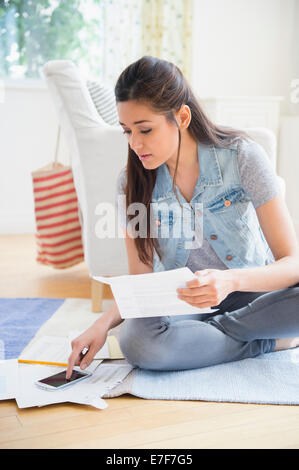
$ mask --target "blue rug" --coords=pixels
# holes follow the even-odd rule
[[[32,339],[40,328],[56,311],[60,306],[64,303],[65,299],[47,298],[0,298],[0,359],[9,359],[18,358],[20,354],[25,347]]]
[[[299,405],[299,347],[294,349],[264,354],[257,357],[198,369],[179,371],[168,371],[163,372],[138,369],[133,370],[134,375],[126,391],[124,386],[121,393],[127,392],[139,397],[150,399],[183,400],[194,400],[226,402],[292,405]],[[116,389],[112,389],[111,395],[116,396]]]

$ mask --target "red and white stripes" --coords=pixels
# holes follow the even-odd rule
[[[47,170],[43,169],[32,172],[32,176],[34,195],[36,227],[37,232],[36,237],[38,249],[37,262],[51,266],[59,269],[68,267],[76,264],[84,260],[84,255],[82,242],[80,221],[78,215],[78,202],[71,169],[72,168],[63,166]]]

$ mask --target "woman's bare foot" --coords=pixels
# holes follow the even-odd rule
[[[277,351],[290,349],[299,346],[299,337],[294,337],[296,338],[286,338],[276,339],[276,343],[275,347],[274,352]]]

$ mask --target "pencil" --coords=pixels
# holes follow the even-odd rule
[[[21,363],[38,364],[45,365],[62,366],[68,366],[68,364],[66,363],[47,362],[43,361],[38,361],[28,360],[18,359],[18,362]]]

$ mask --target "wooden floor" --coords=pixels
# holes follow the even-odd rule
[[[68,448],[145,449],[254,448],[299,448],[299,406],[287,406],[189,401],[148,400],[126,395],[117,398],[105,399],[109,407],[104,410],[97,410],[91,407],[73,404],[58,404],[40,408],[18,409],[14,400],[0,401],[0,448]],[[35,252],[34,237],[30,235],[0,236],[0,255],[1,263],[0,286],[0,297],[71,297],[90,298],[90,283],[87,269],[84,264],[60,271],[38,265],[35,261]],[[111,298],[111,291],[106,290],[104,296]]]

